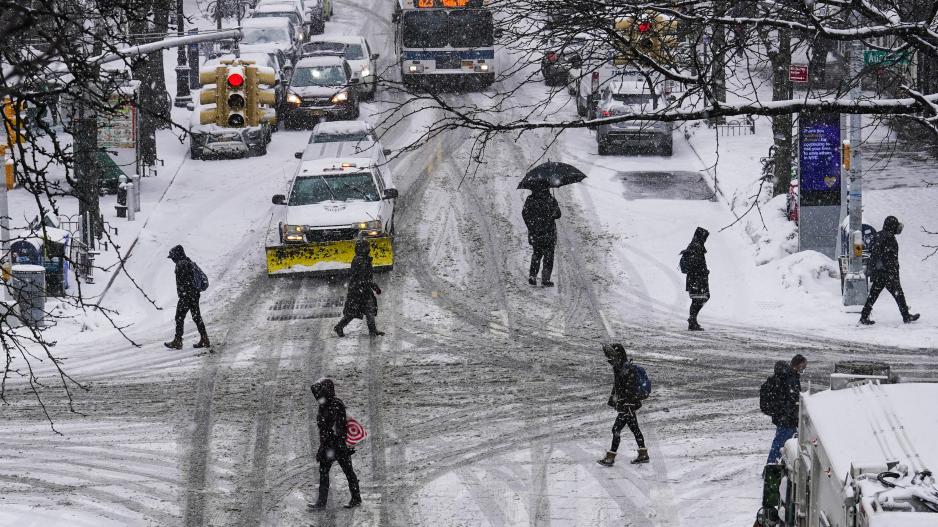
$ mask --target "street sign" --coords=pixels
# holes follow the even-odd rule
[[[135,148],[137,122],[137,110],[130,99],[118,96],[113,96],[109,99],[110,113],[98,116],[98,146],[104,148],[118,148],[131,149]]]
[[[866,50],[863,52],[864,64],[868,66],[872,65],[877,66],[906,65],[910,64],[911,54],[905,51],[897,52],[898,51],[875,50]]]
[[[805,64],[791,64],[789,68],[789,80],[793,82],[808,82],[808,66]]]

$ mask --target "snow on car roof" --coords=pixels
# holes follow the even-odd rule
[[[261,17],[259,18],[247,18],[242,21],[242,27],[280,27],[287,26],[291,23],[290,19],[283,17]]]
[[[914,467],[912,449],[919,455],[923,465],[930,468],[938,467],[938,449],[934,448],[938,432],[938,405],[921,403],[925,401],[938,401],[938,384],[910,383],[872,386],[868,384],[840,390],[830,390],[804,396],[802,404],[818,434],[817,440],[822,442],[830,459],[834,476],[842,481],[850,469],[851,464],[885,464],[893,460]]]
[[[308,41],[309,43],[322,42],[331,42],[343,44],[360,44],[364,38],[361,36],[349,36],[327,35],[318,35],[311,37]]]
[[[312,131],[313,134],[322,133],[347,134],[348,133],[367,132],[371,132],[371,126],[367,123],[363,121],[328,121],[317,124]]]
[[[304,57],[297,62],[295,68],[328,65],[341,65],[345,60],[343,57],[335,55],[319,55],[315,56]]]
[[[344,173],[353,173],[360,172],[373,166],[373,162],[370,158],[364,157],[342,157],[338,158],[324,158],[311,160],[302,162],[297,177],[312,175],[336,175]],[[343,163],[352,166],[342,167]]]
[[[289,12],[294,13],[298,11],[296,4],[284,3],[269,3],[258,5],[254,10],[254,12],[261,12],[265,13],[270,12]]]

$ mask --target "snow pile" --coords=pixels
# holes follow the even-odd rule
[[[789,255],[775,262],[776,274],[780,277],[781,285],[787,289],[803,288],[805,292],[818,291],[830,286],[829,280],[836,280],[840,277],[837,263],[828,257],[818,252],[808,250]]]
[[[779,195],[760,204],[761,216],[758,210],[753,209],[744,221],[745,231],[755,247],[754,251],[755,263],[759,266],[788,257],[798,251],[798,231],[796,223],[788,220],[786,214],[787,196]]]

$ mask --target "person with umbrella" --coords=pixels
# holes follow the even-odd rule
[[[561,211],[558,202],[547,189],[582,181],[586,176],[582,172],[568,164],[553,162],[547,162],[529,171],[518,185],[518,189],[529,189],[533,193],[526,199],[522,212],[522,216],[528,229],[528,240],[532,248],[532,256],[529,271],[529,284],[537,285],[537,273],[541,272],[541,284],[546,287],[555,286],[551,279],[557,234],[555,221],[561,217]]]

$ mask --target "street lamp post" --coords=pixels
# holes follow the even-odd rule
[[[189,67],[187,60],[186,46],[182,44],[178,47],[177,64],[175,69],[177,85],[177,91],[174,105],[177,107],[185,107],[192,102],[192,99],[189,84]],[[184,38],[184,23],[183,0],[176,0],[176,15],[177,35]]]

